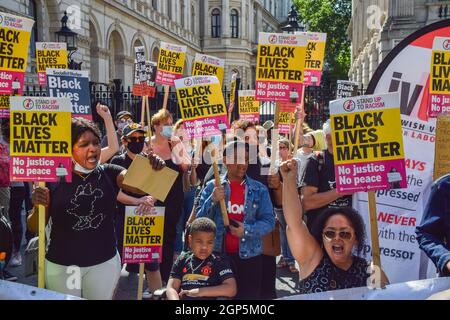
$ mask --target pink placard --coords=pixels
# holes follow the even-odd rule
[[[205,118],[200,118],[193,120],[184,120],[184,127],[186,130],[189,138],[200,138],[203,136],[210,136],[221,135],[221,130],[229,129],[229,124],[227,115],[218,116]]]
[[[47,157],[33,156],[11,156],[10,163],[10,171],[11,181],[18,181],[31,182],[35,181],[48,182],[59,182],[63,181],[67,182],[71,182],[72,174],[72,157],[56,157],[51,156]]]
[[[299,103],[302,95],[303,83],[274,82],[268,81],[256,81],[256,100],[260,101],[283,102]]]
[[[320,70],[309,70],[305,69],[304,76],[304,85],[307,86],[320,86],[321,81],[322,71]]]
[[[259,123],[260,117],[259,113],[255,113],[253,114],[240,114],[239,117],[240,119],[245,120],[252,122]]]
[[[156,77],[156,83],[163,85],[167,85],[172,86],[174,85],[174,81],[183,77],[183,75],[181,74],[176,74],[164,71],[157,70]]]
[[[162,263],[162,246],[138,247],[134,247],[136,246],[130,247],[127,246],[123,248],[122,263],[136,264],[141,263],[148,263],[155,262]]]
[[[450,114],[450,94],[434,94],[430,93],[429,98],[429,107],[428,111],[430,117],[436,117],[439,115],[448,114],[446,115]]]
[[[335,165],[336,187],[338,193],[355,192],[363,192],[380,190],[405,188],[407,187],[405,161],[401,159],[394,160],[378,161],[370,163],[356,163],[340,165]]]
[[[2,70],[1,72],[0,70],[0,94],[5,94],[17,96],[18,95],[22,95],[22,91],[24,80],[24,74],[23,72],[11,71]]]

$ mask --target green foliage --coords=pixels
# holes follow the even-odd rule
[[[350,65],[350,42],[347,36],[347,30],[351,17],[351,0],[294,0],[293,2],[296,6],[302,21],[307,27],[307,31],[318,32],[322,32],[327,33],[327,41],[325,55],[325,67],[330,73],[330,80],[332,84],[338,79],[347,79]]]

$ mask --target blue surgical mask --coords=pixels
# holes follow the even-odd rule
[[[173,131],[173,127],[171,126],[163,126],[163,128],[161,132],[161,135],[168,138],[171,138],[172,136]]]

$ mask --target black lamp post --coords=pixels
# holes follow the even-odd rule
[[[296,32],[297,31],[306,31],[306,27],[303,24],[300,17],[300,24],[298,23],[299,19],[299,15],[294,5],[292,5],[290,10],[288,14],[287,24],[281,28],[283,32],[292,33]]]
[[[61,20],[61,29],[55,33],[57,42],[63,42],[67,44],[68,58],[68,64],[69,69],[76,70],[81,70],[81,66],[82,62],[76,63],[72,58],[73,53],[77,52],[77,33],[72,31],[67,25],[68,18],[67,16],[67,12],[65,11],[63,16]]]

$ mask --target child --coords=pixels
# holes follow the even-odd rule
[[[212,253],[214,247],[216,232],[216,226],[214,222],[208,218],[197,218],[191,225],[190,230],[190,234],[188,238],[191,251],[187,252],[181,254],[173,265],[170,277],[167,286],[166,296],[169,300],[190,299],[196,298],[207,299],[214,299],[220,297],[232,297],[236,294],[237,290],[236,282],[228,260]]]

